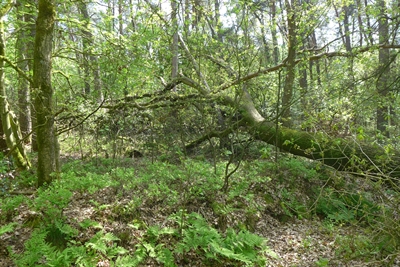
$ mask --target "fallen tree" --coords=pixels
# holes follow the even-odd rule
[[[232,79],[218,86],[212,91],[201,72],[195,59],[191,55],[184,41],[180,38],[185,53],[192,63],[200,81],[196,81],[180,74],[167,84],[164,83],[164,89],[156,92],[139,96],[128,96],[119,100],[119,103],[112,103],[104,108],[132,107],[141,110],[170,106],[185,105],[202,102],[207,103],[218,103],[229,107],[240,112],[242,119],[240,123],[231,125],[226,129],[211,131],[187,144],[186,149],[190,150],[211,138],[223,138],[240,126],[244,128],[254,139],[260,140],[296,155],[319,161],[341,171],[346,170],[368,175],[375,175],[400,178],[400,168],[398,163],[400,158],[400,152],[389,149],[376,144],[363,142],[354,138],[333,138],[323,133],[312,133],[280,126],[263,118],[257,110],[251,97],[245,88],[246,83],[254,78],[282,69],[286,66],[286,60],[275,66],[257,71],[244,76],[240,76],[226,64],[218,61],[218,65],[227,71]],[[308,59],[295,59],[295,65],[304,60],[313,61],[323,58],[338,57],[350,57],[355,55],[347,53],[332,52],[309,56]],[[196,90],[198,94],[184,95],[170,93],[171,89],[179,84],[183,84]],[[239,97],[232,98],[225,90],[234,87],[242,87]],[[379,48],[369,47],[362,48],[357,53],[361,53]],[[400,48],[400,46],[394,46],[390,48]]]
[[[395,177],[400,178],[400,168],[398,163],[400,159],[400,152],[387,149],[376,144],[369,144],[356,139],[333,138],[323,133],[311,133],[279,126],[275,123],[265,120],[257,110],[251,97],[245,88],[246,82],[256,77],[272,72],[276,71],[286,66],[285,59],[284,62],[272,67],[260,70],[243,77],[237,74],[235,79],[219,86],[216,91],[210,92],[201,88],[201,85],[186,77],[177,77],[177,82],[182,83],[197,90],[202,97],[213,95],[220,104],[229,106],[234,109],[239,111],[243,119],[241,124],[254,139],[260,140],[296,155],[319,161],[340,171],[347,170],[363,174]],[[217,137],[228,134],[230,130],[226,130],[222,132],[212,132],[191,142],[187,147],[193,148],[193,146],[212,137]],[[232,86],[242,86],[240,96],[233,99],[226,94],[222,96],[217,96]],[[317,60],[323,57],[352,56],[347,53],[338,53],[323,53],[319,55],[315,55],[308,58],[309,61]],[[372,49],[368,47],[360,50],[360,53]],[[228,65],[222,67],[232,72]],[[296,64],[303,61],[299,59],[294,61]]]
[[[353,138],[333,138],[323,133],[311,133],[304,131],[287,128],[282,126],[276,127],[275,123],[265,120],[258,112],[253,103],[251,96],[244,89],[240,100],[237,104],[230,97],[224,97],[220,103],[231,106],[236,106],[241,113],[243,120],[242,126],[245,126],[246,131],[255,139],[259,140],[278,147],[292,154],[319,161],[336,169],[341,171],[346,170],[356,172],[360,174],[367,174],[383,176],[389,176],[393,178],[400,178],[400,165],[399,167],[400,153],[397,151],[391,151],[377,144],[369,144]]]
[[[186,77],[178,76],[162,90],[147,96],[126,97],[103,107],[110,109],[118,107],[132,107],[141,110],[171,106],[187,105],[200,102],[207,103],[217,103],[223,106],[227,106],[240,112],[241,120],[222,130],[213,130],[185,144],[188,152],[203,142],[213,138],[220,138],[225,137],[240,127],[255,139],[276,146],[289,153],[315,160],[341,171],[349,171],[364,175],[370,175],[395,178],[400,178],[400,152],[383,147],[375,143],[367,143],[355,138],[334,138],[322,132],[312,133],[281,126],[277,127],[275,123],[264,119],[257,110],[249,93],[244,89],[239,97],[233,98],[229,96],[210,93],[198,89],[202,86]],[[166,96],[169,92],[170,87],[181,83],[198,90],[199,94],[187,96],[174,94],[170,96]],[[390,182],[395,181],[391,178]],[[154,101],[156,95],[157,101]],[[144,100],[146,97],[149,101]]]

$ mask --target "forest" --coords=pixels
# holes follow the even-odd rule
[[[0,8],[0,266],[80,266],[84,267],[177,266],[400,266],[400,261],[400,104],[400,71],[398,55],[400,51],[400,2],[394,0],[138,0],[1,0]]]

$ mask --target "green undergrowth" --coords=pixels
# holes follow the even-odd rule
[[[360,186],[358,178],[342,176],[321,165],[291,157],[283,157],[277,162],[262,160],[242,161],[239,168],[227,178],[226,173],[235,169],[235,164],[229,165],[222,161],[212,164],[199,160],[183,159],[179,165],[165,162],[125,161],[118,165],[115,160],[99,159],[85,162],[71,161],[64,164],[61,178],[48,187],[39,188],[33,196],[7,194],[1,198],[0,235],[8,235],[16,229],[30,229],[31,235],[24,242],[24,249],[18,251],[8,247],[9,254],[17,266],[98,266],[102,264],[109,266],[179,266],[191,264],[198,266],[265,266],[270,258],[277,257],[268,246],[267,236],[262,236],[263,231],[259,225],[267,214],[284,223],[290,224],[294,219],[321,220],[326,235],[334,236],[337,244],[337,257],[347,260],[362,258],[366,260],[380,259],[397,252],[400,238],[396,230],[399,225],[396,219],[396,202],[384,201],[375,192],[379,192],[391,200],[399,199],[398,192],[385,188],[378,181],[365,181]],[[362,227],[363,231],[344,234],[341,227],[351,227],[356,225]],[[32,178],[24,177],[24,185],[29,186]],[[24,219],[16,221],[18,216]]]

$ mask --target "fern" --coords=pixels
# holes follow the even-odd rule
[[[252,262],[252,260],[242,254],[236,253],[232,250],[222,246],[220,245],[222,244],[213,242],[211,244],[210,242],[210,247],[214,253],[225,257],[229,259],[232,259],[237,260],[243,262],[247,264],[251,264]]]
[[[147,255],[152,258],[153,258],[164,265],[164,266],[171,267],[176,266],[174,262],[174,257],[171,251],[163,246],[165,244],[161,244],[155,245],[151,243],[150,243],[145,242],[137,246],[138,249],[135,253],[136,259],[139,260],[138,263],[142,261],[146,258]]]
[[[91,249],[104,255],[111,259],[119,255],[122,255],[128,252],[127,250],[122,247],[118,246],[113,242],[115,241],[119,241],[119,238],[118,238],[114,235],[112,233],[108,233],[104,234],[103,231],[100,231],[88,242],[85,245],[86,247]]]
[[[187,224],[183,231],[183,237],[181,242],[176,247],[175,252],[181,254],[192,250],[196,251],[200,254],[204,254],[206,258],[218,260],[220,258],[224,258],[242,262],[252,267],[254,264],[265,265],[265,259],[260,252],[265,252],[269,251],[265,239],[247,231],[242,231],[237,233],[232,229],[228,229],[225,238],[215,229],[208,224],[203,217],[196,213],[188,214]],[[273,253],[268,253],[272,256],[273,256]],[[175,219],[179,218],[173,217]]]
[[[18,224],[14,222],[15,223],[10,223],[6,225],[0,227],[0,235],[1,237],[4,233],[11,232],[15,229],[13,228]]]
[[[143,259],[139,257],[125,256],[120,256],[116,259],[115,266],[122,267],[135,267],[139,265],[143,260]]]
[[[164,266],[168,267],[172,267],[176,266],[174,262],[174,257],[171,251],[168,249],[161,246],[157,246],[157,253],[156,260],[164,264]]]
[[[66,266],[70,266],[73,260],[72,254],[64,253],[60,252],[54,247],[49,244],[45,241],[47,235],[47,231],[40,229],[36,229],[32,234],[31,238],[25,242],[25,250],[24,254],[20,255],[14,255],[15,262],[17,266],[21,267],[30,266],[60,266],[58,267]]]

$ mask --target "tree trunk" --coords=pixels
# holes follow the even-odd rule
[[[51,82],[51,60],[53,36],[53,32],[55,17],[55,13],[54,0],[39,0],[39,10],[36,27],[36,31],[34,53],[33,76],[35,99],[35,104],[37,123],[38,162],[37,174],[38,176],[38,186],[51,183],[53,179],[53,173],[57,172],[58,158],[58,151],[57,138],[55,134],[53,98],[53,90]]]
[[[354,139],[332,138],[323,133],[310,134],[312,133],[291,129],[283,126],[277,129],[275,124],[264,119],[256,109],[250,95],[244,91],[241,99],[240,108],[243,118],[243,124],[246,128],[249,134],[256,139],[278,147],[292,154],[308,158],[313,160],[317,160],[338,170],[348,170],[363,174],[385,175],[393,177],[400,177],[400,168],[398,164],[400,157],[400,152],[388,152],[383,148],[377,145],[366,144]],[[236,106],[236,102],[226,96],[222,103],[232,106]]]
[[[124,8],[124,5],[123,0],[118,0],[118,30],[119,36],[123,36],[124,20],[123,12]]]
[[[18,168],[25,170],[30,167],[30,163],[26,155],[24,147],[21,138],[21,134],[19,126],[15,117],[11,111],[8,103],[6,91],[5,86],[5,79],[4,64],[5,52],[4,29],[4,17],[12,7],[12,1],[8,1],[4,6],[0,6],[0,55],[2,58],[0,61],[0,107],[2,127],[4,133],[7,146],[11,151],[11,154],[15,163]]]
[[[279,60],[279,50],[277,34],[277,29],[276,31],[277,26],[276,9],[276,5],[275,0],[271,0],[273,1],[270,1],[271,22],[272,25],[271,26],[272,44],[273,48],[273,62],[276,66],[278,64]]]
[[[389,48],[380,48],[379,53],[379,74],[376,86],[379,97],[379,105],[376,112],[377,120],[376,118],[377,125],[377,129],[383,134],[389,138],[389,133],[388,129],[389,123],[389,107],[388,103],[389,87],[388,89],[390,70],[389,66],[390,64],[390,59]],[[377,4],[380,11],[379,14],[378,26],[379,36],[379,44],[387,44],[389,35],[389,29],[388,20],[386,12],[385,1],[383,0],[379,0]]]
[[[284,88],[283,87],[282,106],[283,110],[282,117],[282,122],[285,127],[290,127],[292,121],[291,114],[291,109],[293,94],[293,89],[295,78],[295,65],[296,67],[295,59],[296,61],[297,37],[296,28],[295,5],[293,0],[289,4],[289,0],[286,0],[285,3],[287,12],[288,34],[288,54],[286,62],[286,74]]]
[[[27,61],[28,59],[28,68],[29,72],[33,72],[33,65],[34,41],[36,33],[36,24],[35,26],[36,20],[36,0],[26,0],[27,5],[24,7],[29,10],[24,11],[24,19],[26,30],[25,36],[27,39],[25,42],[26,52],[25,50],[26,56]],[[29,85],[30,86],[29,95],[30,99],[29,100],[30,119],[29,117],[31,130],[36,128],[36,113],[33,102],[31,97],[33,93],[33,84],[31,79]],[[31,151],[38,152],[36,137],[36,132],[37,131],[33,130],[31,136]]]
[[[172,79],[176,78],[178,74],[179,52],[178,23],[178,9],[177,4],[175,0],[171,0],[171,7],[172,11],[171,13],[171,17],[173,32],[173,37],[171,46],[172,60],[171,73],[171,77]],[[175,87],[171,90],[176,91],[176,87]]]
[[[85,4],[83,1],[82,3],[78,3],[78,7],[81,14],[85,23],[82,29],[82,40],[83,52],[82,56],[83,60],[84,78],[84,85],[85,83],[84,93],[88,95],[91,93],[95,95],[96,99],[97,97],[100,103],[103,99],[102,84],[100,74],[100,69],[97,56],[93,55],[92,47],[94,42],[94,38],[90,28],[90,18],[86,2]],[[91,72],[93,76],[93,88],[90,83],[91,78]]]
[[[23,136],[25,137],[24,142],[26,143],[30,143],[31,137],[27,135],[31,132],[32,128],[31,123],[30,100],[30,85],[29,81],[25,79],[26,78],[19,74],[18,87],[18,119],[21,131]],[[18,67],[27,74],[29,71],[29,60],[28,51],[33,46],[30,46],[31,42],[29,33],[21,29],[18,33],[18,37],[16,43],[16,49],[18,61]],[[20,23],[20,27],[23,27],[25,23],[30,23],[29,18],[24,12],[24,7],[20,1],[17,6],[17,18]]]

